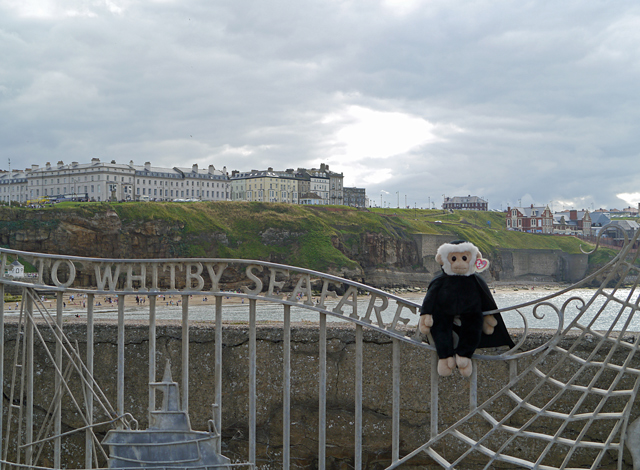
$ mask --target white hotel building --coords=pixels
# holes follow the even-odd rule
[[[30,169],[7,172],[0,174],[0,201],[7,202],[11,201],[24,203],[50,196],[58,196],[74,194],[86,194],[91,201],[124,200],[149,200],[168,201],[176,199],[194,199],[207,201],[230,200],[230,185],[226,167],[221,172],[210,165],[207,170],[200,170],[197,164],[190,168],[170,168],[152,167],[149,161],[142,166],[134,165],[132,160],[129,164],[119,164],[114,161],[107,163],[93,157],[90,164],[74,162],[66,165],[61,161],[55,166],[48,163],[42,168],[34,164]]]

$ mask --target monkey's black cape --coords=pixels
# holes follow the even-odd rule
[[[476,309],[480,300],[482,313],[493,310],[498,308],[487,284],[479,275],[475,274],[468,276],[449,275],[441,271],[430,283],[422,305],[421,315],[428,314],[435,316],[444,315],[458,315],[463,316],[471,309]],[[515,346],[500,314],[496,313],[493,317],[498,321],[491,335],[486,335],[483,331],[478,348],[486,348],[505,346],[513,347]],[[454,325],[454,332],[459,329]]]

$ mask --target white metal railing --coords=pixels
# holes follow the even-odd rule
[[[0,404],[0,433],[3,437],[2,470],[26,466],[34,469],[42,462],[44,442],[53,442],[52,468],[69,468],[63,440],[61,406],[70,402],[85,424],[75,432],[85,432],[84,468],[103,466],[107,455],[95,433],[95,407],[117,427],[125,429],[132,425],[125,398],[125,331],[128,319],[126,301],[129,296],[148,297],[149,383],[156,382],[156,328],[159,296],[178,296],[181,302],[181,373],[182,409],[189,412],[189,338],[191,318],[190,295],[215,296],[214,428],[222,431],[223,341],[226,297],[247,299],[249,339],[247,464],[257,465],[256,400],[256,317],[259,303],[282,304],[283,356],[282,468],[291,466],[291,324],[292,308],[318,313],[318,468],[325,468],[327,443],[327,316],[355,324],[354,468],[363,468],[363,331],[370,328],[392,340],[391,382],[391,455],[388,468],[396,468],[426,455],[443,468],[465,468],[469,461],[489,469],[497,460],[520,468],[573,468],[585,452],[589,452],[595,469],[613,452],[619,469],[623,468],[625,442],[631,439],[637,449],[640,439],[630,421],[640,381],[638,355],[639,333],[630,343],[622,340],[630,330],[639,304],[637,254],[631,251],[632,241],[606,266],[576,286],[532,302],[500,310],[506,315],[513,314],[522,319],[522,334],[513,350],[474,355],[474,373],[469,379],[469,414],[439,430],[438,409],[442,384],[437,374],[437,358],[433,346],[413,328],[421,305],[363,284],[310,270],[251,260],[195,259],[126,260],[70,257],[0,249],[2,273],[9,259],[19,256],[37,268],[38,276],[36,284],[5,277],[0,280],[0,293],[8,286],[23,289],[19,312],[8,313],[0,302],[0,337],[4,338],[6,321],[17,322],[12,372],[4,371],[6,348],[0,348],[0,381],[11,385],[3,391],[9,400]],[[424,351],[431,356],[429,415],[430,438],[414,449],[401,449],[401,342]],[[95,300],[99,296],[117,296],[117,347],[116,404],[114,409],[94,377],[94,350]],[[47,420],[42,421],[34,415],[35,398],[38,378],[34,372],[34,347],[43,348],[55,370],[55,390]],[[86,358],[63,333],[64,295],[86,295]],[[477,365],[484,361],[505,361],[509,366],[509,380],[497,388],[491,397],[479,403]],[[541,318],[545,309],[558,316],[557,329],[544,344],[526,349],[531,323]],[[590,299],[571,298],[558,307],[552,300],[598,277],[605,279]],[[524,439],[537,449],[534,458],[518,453],[516,445]],[[56,295],[55,311],[50,311],[40,299],[44,292]],[[634,273],[636,281],[621,294],[622,280]],[[601,329],[602,316],[613,309],[609,327]],[[453,441],[457,450],[445,455],[439,450]],[[43,335],[46,330],[56,341],[52,352]],[[576,339],[568,347],[561,340],[574,331]],[[74,378],[82,383],[80,397],[70,382]],[[149,410],[155,410],[155,395],[149,392]],[[570,307],[578,313],[570,320],[567,315]],[[590,432],[598,426],[597,439]],[[287,281],[292,291],[283,292]],[[245,278],[238,290],[238,277]],[[32,435],[38,424],[38,436]]]

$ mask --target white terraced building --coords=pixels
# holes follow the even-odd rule
[[[9,203],[10,201],[21,202],[27,202],[27,182],[26,178],[27,172],[23,170],[12,170],[14,171],[0,173],[0,201]]]
[[[149,200],[168,201],[176,199],[193,199],[207,201],[230,200],[230,185],[226,168],[217,171],[212,164],[205,170],[199,170],[197,163],[190,168],[172,168],[152,167],[148,161],[145,165],[123,164],[102,162],[97,158],[93,158],[90,163],[77,163],[65,164],[61,161],[56,165],[47,164],[41,168],[34,164],[30,169],[0,173],[0,201],[7,202],[11,201],[23,203],[40,200],[45,197],[69,195],[86,195],[91,201],[124,200]]]

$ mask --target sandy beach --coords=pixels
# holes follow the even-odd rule
[[[547,293],[560,290],[569,285],[554,283],[490,283],[488,287],[495,293],[522,291],[543,291]],[[102,310],[112,310],[118,306],[118,295],[95,295],[94,300],[94,310],[97,314]],[[87,298],[86,294],[64,294],[63,299],[63,308],[86,309]],[[426,288],[393,288],[384,290],[391,294],[412,299],[422,296],[426,292]],[[158,294],[157,301],[157,307],[182,306],[182,295],[168,295]],[[148,305],[149,300],[147,294],[127,295],[125,299],[125,307]],[[189,299],[190,305],[215,305],[215,295],[190,295]],[[20,310],[20,302],[4,302],[4,312]],[[47,309],[56,309],[56,299],[52,296],[46,296],[43,303]],[[243,298],[225,296],[223,302],[239,304],[246,302]]]

